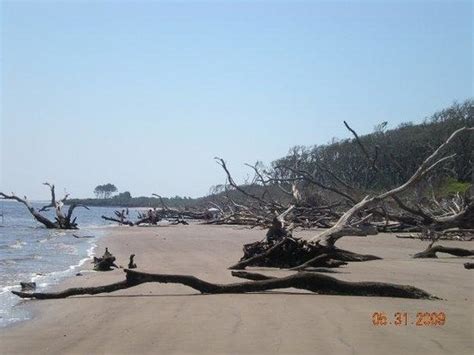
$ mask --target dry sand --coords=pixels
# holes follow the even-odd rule
[[[333,275],[341,279],[359,281],[366,280],[391,282],[414,285],[445,299],[438,301],[413,300],[388,298],[328,296],[300,293],[290,290],[257,294],[223,295],[199,295],[192,289],[179,285],[147,284],[109,294],[43,301],[28,300],[23,306],[33,310],[34,319],[1,331],[0,354],[303,354],[472,354],[474,350],[473,329],[474,271],[462,268],[466,259],[450,257],[429,260],[411,259],[409,255],[425,249],[426,242],[396,239],[392,234],[366,237],[345,237],[337,245],[358,252],[380,255],[384,260],[350,264]],[[263,238],[265,231],[230,227],[192,225],[184,226],[139,228],[117,227],[99,242],[98,255],[107,247],[117,256],[119,264],[127,265],[129,253],[135,253],[139,271],[191,274],[213,282],[235,282],[226,267],[240,258],[242,245]],[[110,283],[123,279],[123,271],[116,270],[104,273],[89,273],[65,281],[59,288]],[[371,316],[376,311],[392,315],[396,312],[408,312],[409,322],[407,326],[373,326]],[[411,324],[418,312],[435,312],[444,311],[448,319],[444,326],[416,326]],[[474,242],[443,242],[442,244],[474,249]],[[289,272],[271,270],[270,275],[285,275]],[[307,236],[314,232],[304,231],[296,235]]]

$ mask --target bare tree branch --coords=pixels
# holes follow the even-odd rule
[[[453,132],[449,138],[442,144],[422,163],[414,174],[403,184],[388,191],[372,197],[367,196],[346,212],[333,227],[325,231],[321,235],[310,238],[310,242],[329,246],[333,246],[338,239],[353,232],[353,228],[349,227],[352,217],[357,213],[372,204],[377,203],[389,197],[391,197],[404,191],[415,184],[437,165],[452,156],[441,158],[436,161],[435,160],[456,136],[463,132],[474,130],[474,128],[468,128],[464,127]]]

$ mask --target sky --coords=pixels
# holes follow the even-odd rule
[[[473,96],[473,5],[471,1],[210,1],[38,1],[1,1],[1,66],[0,191],[11,192],[34,199],[48,199],[49,192],[42,182],[54,182],[59,193],[66,191],[73,197],[90,197],[96,185],[111,182],[121,191],[130,191],[133,196],[149,196],[153,193],[197,197],[207,194],[211,185],[224,183],[225,174],[212,158],[219,156],[226,160],[237,181],[241,182],[252,172],[243,164],[261,161],[268,163],[285,155],[292,146],[324,144],[334,138],[350,137],[342,123],[344,119],[361,134],[371,132],[376,124],[387,120],[390,128],[407,121],[419,122],[436,111]]]

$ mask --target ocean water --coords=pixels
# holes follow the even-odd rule
[[[76,208],[73,215],[77,217],[79,230],[49,230],[45,228],[33,218],[24,205],[17,202],[0,200],[0,225],[0,328],[18,321],[29,319],[30,315],[19,304],[21,300],[9,291],[14,290],[20,290],[19,282],[36,282],[38,291],[46,290],[66,277],[71,276],[80,271],[85,262],[89,262],[98,239],[105,234],[106,229],[111,223],[101,219],[101,215],[113,216],[114,208],[98,207],[92,207],[88,210],[81,208]],[[94,238],[74,238],[73,234],[81,236],[94,236]],[[33,202],[34,207],[40,207],[46,203]],[[54,212],[45,213],[53,219]]]

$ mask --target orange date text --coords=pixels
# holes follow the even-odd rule
[[[443,312],[417,312],[415,316],[415,314],[410,314],[407,312],[397,312],[393,314],[382,312],[374,312],[371,319],[374,326],[387,326],[391,325],[398,326],[406,326],[410,325],[417,326],[442,326],[446,324],[446,314]]]

